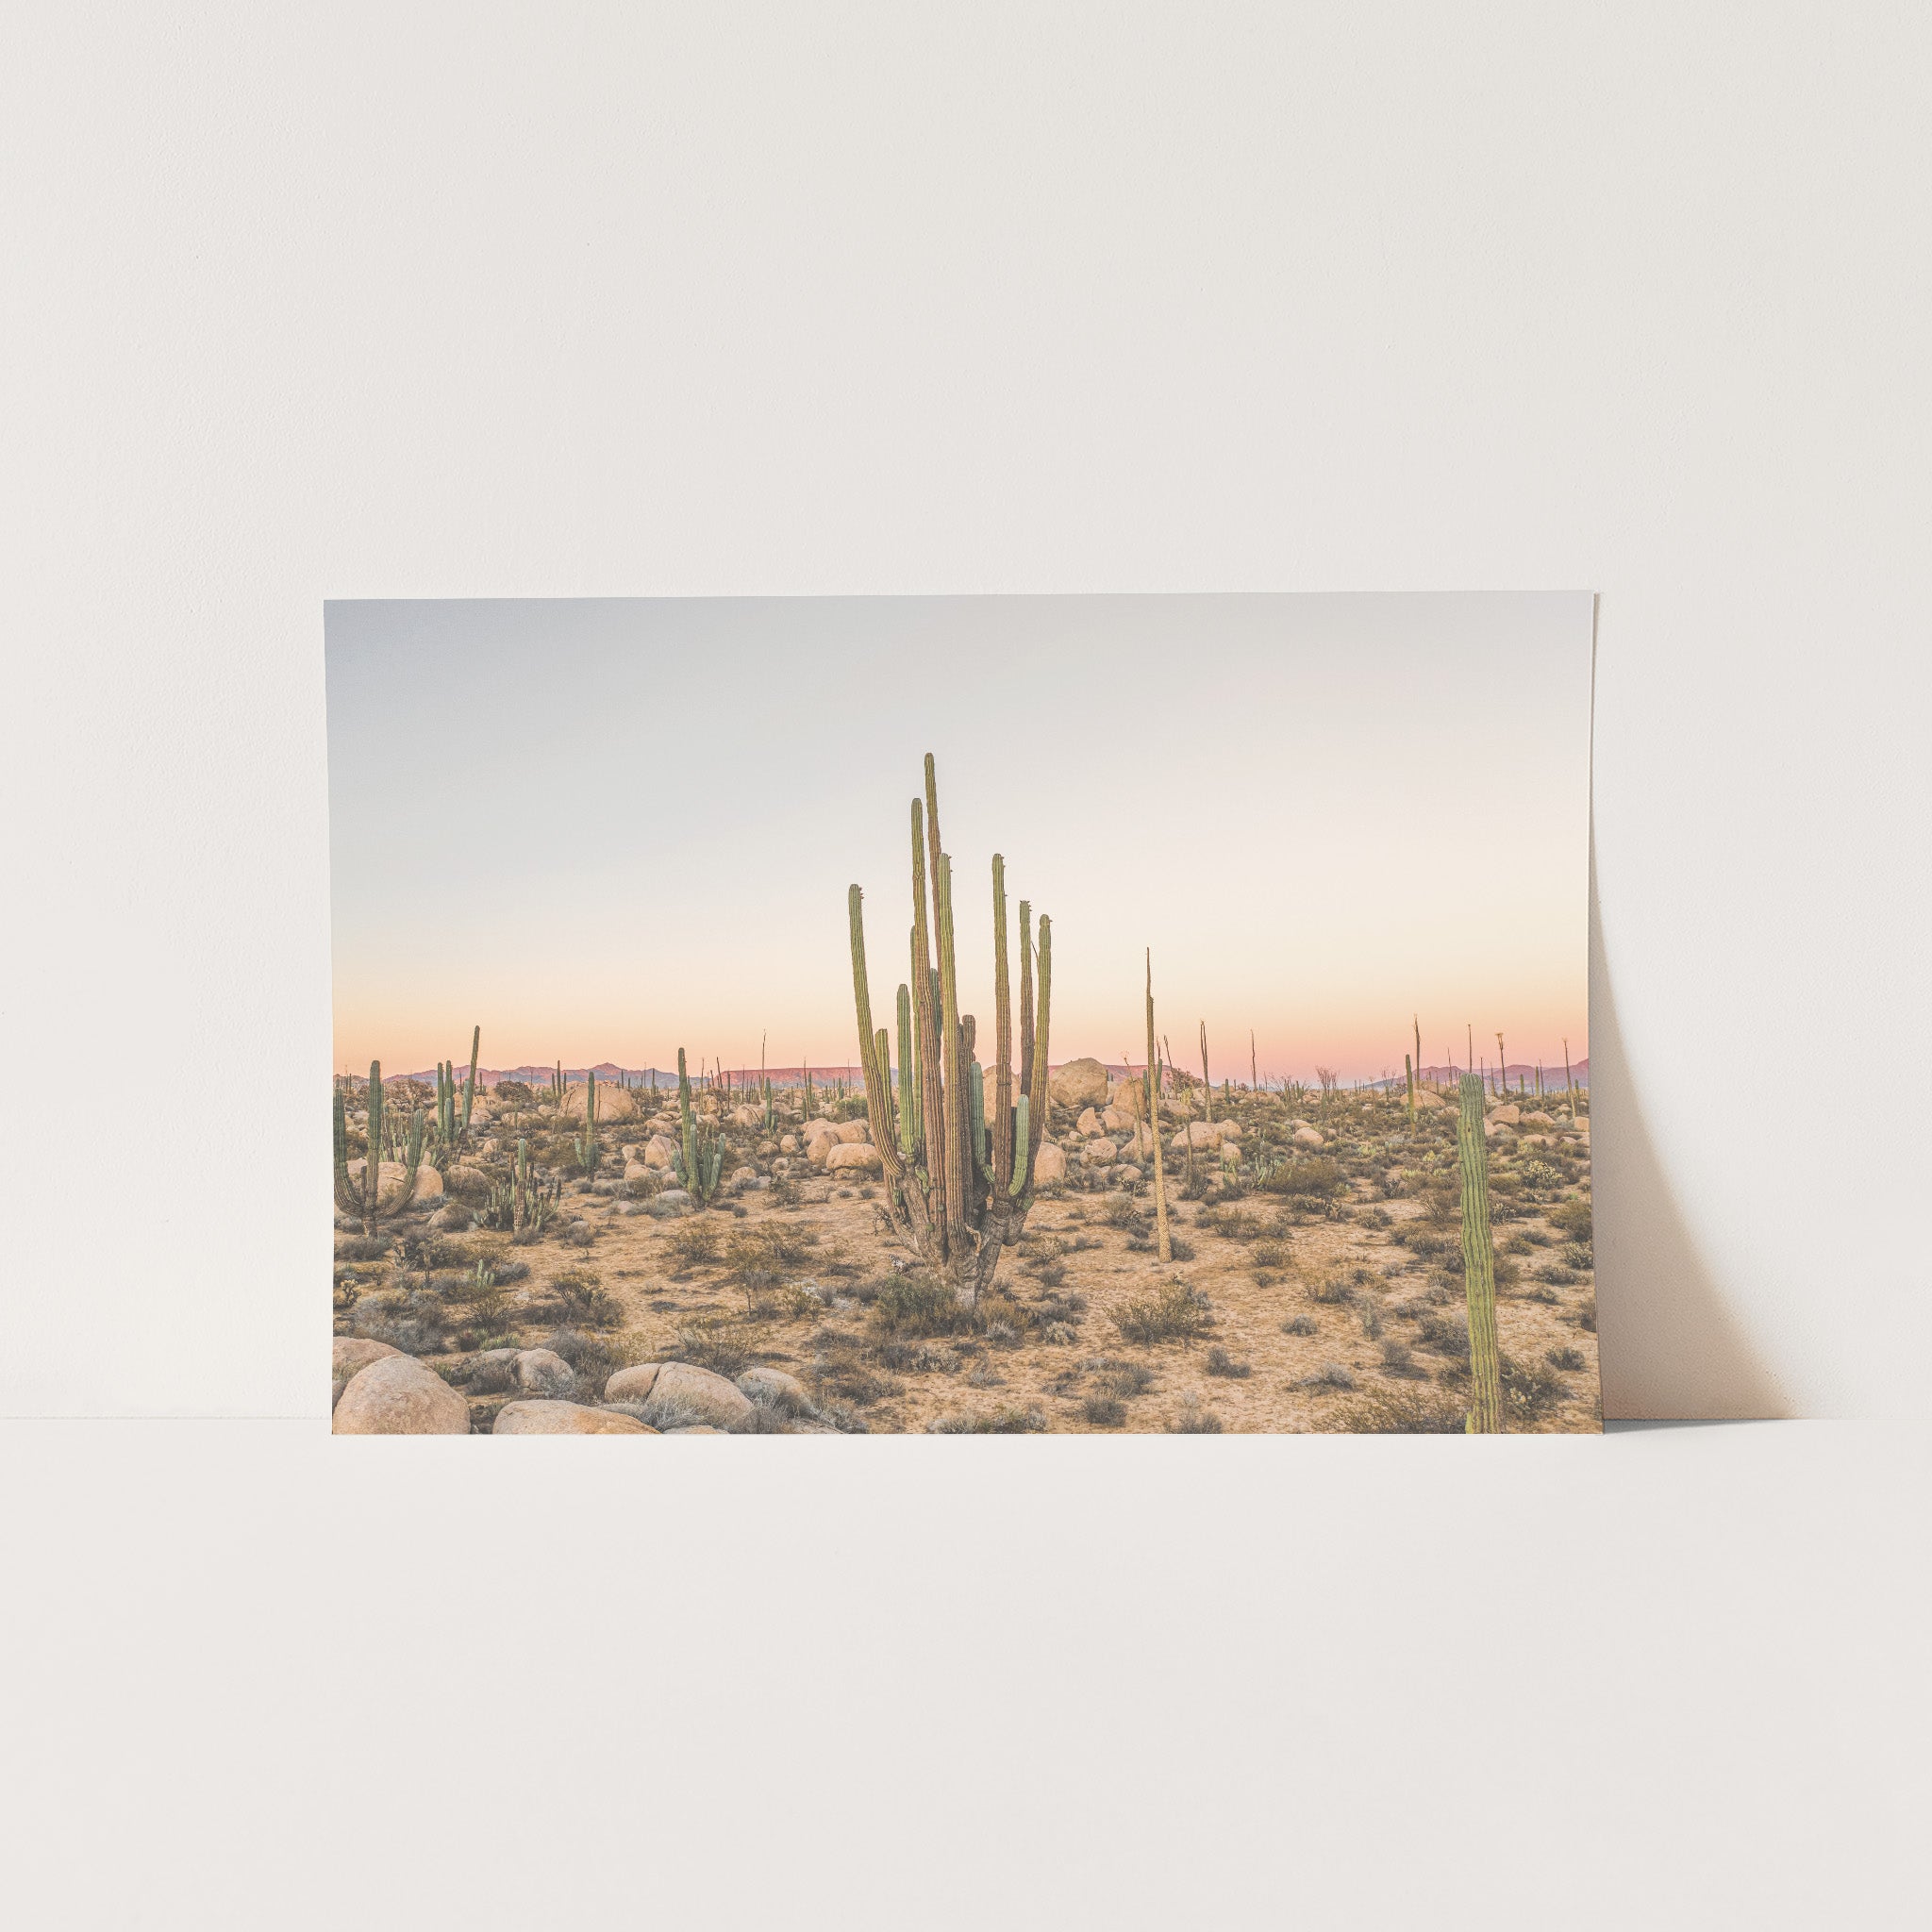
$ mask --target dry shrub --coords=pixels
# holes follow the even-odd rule
[[[1464,1433],[1467,1414],[1461,1406],[1438,1395],[1431,1390],[1410,1384],[1375,1388],[1332,1412],[1325,1426],[1331,1431],[1344,1433]]]
[[[702,1217],[676,1222],[666,1236],[666,1248],[673,1263],[673,1275],[680,1277],[699,1269],[714,1266],[718,1262],[723,1238],[720,1224],[710,1219]]]
[[[1153,1294],[1130,1298],[1111,1317],[1124,1341],[1148,1346],[1165,1341],[1177,1341],[1188,1346],[1212,1327],[1214,1317],[1207,1298],[1176,1277],[1160,1286]]]
[[[1004,1407],[996,1410],[974,1413],[953,1413],[938,1417],[926,1424],[926,1433],[963,1434],[985,1433],[1003,1434],[1041,1432],[1047,1428],[1045,1414],[1037,1407],[1022,1409],[1016,1407]]]

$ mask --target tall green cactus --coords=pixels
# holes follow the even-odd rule
[[[599,1160],[599,1148],[596,1134],[597,1108],[596,1077],[593,1070],[587,1070],[585,1128],[583,1134],[576,1138],[575,1148],[579,1164],[590,1178],[594,1179]]]
[[[887,1029],[874,1029],[859,886],[848,890],[848,918],[857,1022],[871,1137],[884,1168],[887,1210],[895,1229],[924,1263],[969,1301],[992,1282],[1002,1250],[1018,1241],[1032,1204],[1036,1158],[1046,1120],[1051,960],[1051,921],[1039,921],[1037,1004],[1030,904],[1020,902],[1021,1006],[1017,1062],[1008,972],[1008,909],[1003,857],[991,860],[995,1017],[992,1067],[983,1070],[975,1060],[976,1023],[959,1010],[952,860],[941,843],[935,761],[929,753],[924,760],[925,798],[910,806],[912,911],[908,980],[897,990],[899,1068],[894,1084]]]
[[[1416,1112],[1416,1079],[1414,1063],[1409,1054],[1405,1052],[1405,1069],[1407,1101],[1407,1109],[1412,1123]]]
[[[1471,1074],[1461,1078],[1458,1143],[1461,1192],[1461,1224],[1471,1354],[1472,1401],[1465,1424],[1469,1433],[1501,1432],[1501,1400],[1493,1255],[1490,1224],[1488,1157],[1484,1124],[1484,1087],[1480,1076]]]
[[[1155,1007],[1151,984],[1151,946],[1145,955],[1146,979],[1145,1005],[1147,1066],[1145,1077],[1143,1119],[1151,1138],[1157,1220],[1157,1258],[1164,1266],[1173,1260],[1164,1172],[1159,1114],[1160,1068],[1156,1037]]]
[[[681,1184],[701,1207],[708,1207],[717,1192],[722,1173],[723,1143],[715,1128],[697,1115],[692,1103],[684,1048],[678,1050],[680,1147],[675,1167]]]
[[[407,1141],[404,1183],[395,1194],[384,1197],[379,1184],[384,1124],[382,1077],[379,1061],[372,1061],[369,1079],[367,1142],[361,1177],[349,1174],[345,1093],[337,1086],[333,1107],[334,1193],[338,1211],[360,1218],[365,1235],[375,1236],[378,1221],[397,1215],[412,1199],[423,1154],[424,1120],[421,1111],[412,1114]]]

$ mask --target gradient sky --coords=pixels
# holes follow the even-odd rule
[[[1466,1022],[1491,1060],[1499,1026],[1513,1062],[1587,1054],[1587,868],[1591,606],[1585,592],[1475,596],[1274,595],[330,603],[326,609],[336,1065],[411,1070],[467,1054],[472,1022],[483,1025],[483,1063],[675,1065],[676,1052],[756,1066],[763,1028],[773,1063],[844,1063],[856,1053],[845,889],[863,886],[876,1023],[889,1024],[910,918],[908,808],[928,749],[938,759],[941,828],[954,859],[962,1006],[991,1026],[991,853],[1005,853],[1008,892],[1054,919],[1053,1058],[1142,1055],[1142,946],[1153,946],[1158,1016],[1181,1066],[1197,1064],[1197,1023],[1207,1021],[1214,1077],[1246,1078],[1251,1026],[1263,1075],[1398,1073],[1419,1011],[1425,1060],[1463,1059]]]

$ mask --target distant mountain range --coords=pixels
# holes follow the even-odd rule
[[[565,1083],[582,1083],[591,1071],[602,1083],[651,1090],[676,1090],[677,1074],[653,1067],[626,1068],[606,1061],[591,1067],[564,1067]],[[856,1087],[862,1078],[859,1068],[850,1064],[770,1067],[761,1071],[777,1087],[798,1086],[808,1070],[815,1086],[842,1080]],[[526,1065],[506,1069],[478,1068],[478,1085],[488,1089],[508,1079],[539,1087],[547,1086],[557,1069],[553,1066]],[[1510,1063],[1503,1070],[1509,1090],[1534,1095],[1537,1069],[1533,1064]],[[1437,1087],[1452,1086],[1463,1070],[1458,1067],[1430,1065],[1418,1071],[1422,1083]],[[755,1068],[724,1069],[725,1077],[733,1088],[756,1088],[761,1070]],[[1545,1096],[1563,1092],[1563,1068],[1542,1068]],[[1399,1090],[1405,1082],[1400,1075],[1371,1082],[1341,1081],[1344,1091],[1357,1085]],[[1110,1078],[1139,1075],[1145,1068],[1103,1061]],[[1572,1064],[1572,1074],[1578,1088],[1588,1089],[1590,1063],[1587,1058]],[[432,1087],[436,1076],[433,1069],[399,1076]],[[458,1084],[467,1076],[467,1062],[458,1061]],[[1271,1091],[1278,1089],[1279,1081],[1271,1075],[1262,1084]],[[1192,1078],[1180,1070],[1180,1077],[1193,1085]],[[701,1074],[694,1067],[691,1075],[695,1082]]]

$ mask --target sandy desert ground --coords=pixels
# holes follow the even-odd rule
[[[714,1204],[699,1210],[669,1171],[681,1130],[675,1097],[600,1088],[594,1167],[586,1169],[583,1091],[504,1084],[478,1093],[468,1133],[419,1167],[415,1198],[365,1231],[355,1215],[337,1214],[335,1384],[338,1429],[812,1432],[1462,1430],[1470,1378],[1453,1095],[1374,1092],[1254,1092],[1177,1079],[1160,1114],[1174,1259],[1157,1257],[1147,1137],[1132,1112],[1135,1089],[1087,1060],[1055,1074],[1047,1184],[991,1289],[967,1308],[924,1275],[886,1224],[861,1096],[784,1091],[698,1091],[693,1106],[721,1134],[724,1176]],[[1587,1096],[1491,1097],[1486,1120],[1506,1429],[1578,1432],[1599,1428]],[[545,1201],[541,1228],[512,1231],[513,1164],[518,1144]],[[385,1150],[414,1109],[435,1113],[435,1094],[387,1082]],[[343,1082],[348,1144],[358,1174],[366,1133],[366,1082]]]

